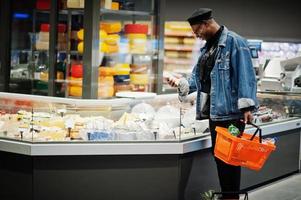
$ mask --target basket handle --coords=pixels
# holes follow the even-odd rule
[[[259,140],[261,144],[262,142],[262,129],[258,126],[254,124],[253,123],[248,121],[247,124],[249,124],[256,128],[256,130],[250,139],[251,140],[253,140],[258,132],[259,132]],[[246,123],[242,120],[240,120],[244,123]]]
[[[262,142],[262,129],[258,126],[250,122],[247,123],[251,125],[256,128],[257,128],[255,132],[252,136],[250,140],[253,140],[257,133],[259,132],[259,140],[261,144]]]

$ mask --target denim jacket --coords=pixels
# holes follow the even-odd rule
[[[210,118],[216,121],[238,119],[243,117],[241,109],[253,106],[257,107],[256,90],[257,92],[255,74],[252,63],[249,49],[246,40],[237,34],[224,27],[223,31],[220,37],[218,44],[215,63],[211,73],[210,110]],[[192,72],[191,78],[188,80],[189,86],[189,93],[197,91],[196,119],[200,119],[201,110],[200,110],[202,98],[201,97],[200,65],[197,63]],[[201,51],[200,59],[206,51],[206,45]]]

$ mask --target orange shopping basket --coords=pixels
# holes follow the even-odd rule
[[[214,151],[214,155],[218,158],[231,165],[242,166],[254,170],[260,170],[269,156],[271,152],[277,148],[274,144],[268,142],[266,143],[262,143],[262,132],[260,128],[254,124],[250,123],[252,125],[257,128],[257,129],[253,135],[244,133],[239,137],[233,136],[226,128],[220,127],[216,127],[217,136],[216,139],[216,143]],[[255,135],[259,132],[259,137]]]

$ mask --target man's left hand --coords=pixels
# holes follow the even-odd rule
[[[252,122],[253,118],[252,112],[251,111],[248,111],[244,112],[244,121],[245,123]]]

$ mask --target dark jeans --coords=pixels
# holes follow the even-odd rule
[[[215,157],[214,157],[216,162],[221,192],[236,192],[240,191],[241,166],[234,166],[227,164],[219,159]],[[212,152],[214,156],[214,150],[216,139],[216,132],[215,130],[216,126],[224,127],[227,128],[232,124],[238,128],[241,132],[245,130],[245,124],[239,120],[214,121],[210,120],[209,121],[209,126],[211,134],[212,142]],[[239,195],[235,194],[224,194],[223,197],[225,199],[239,199]]]

